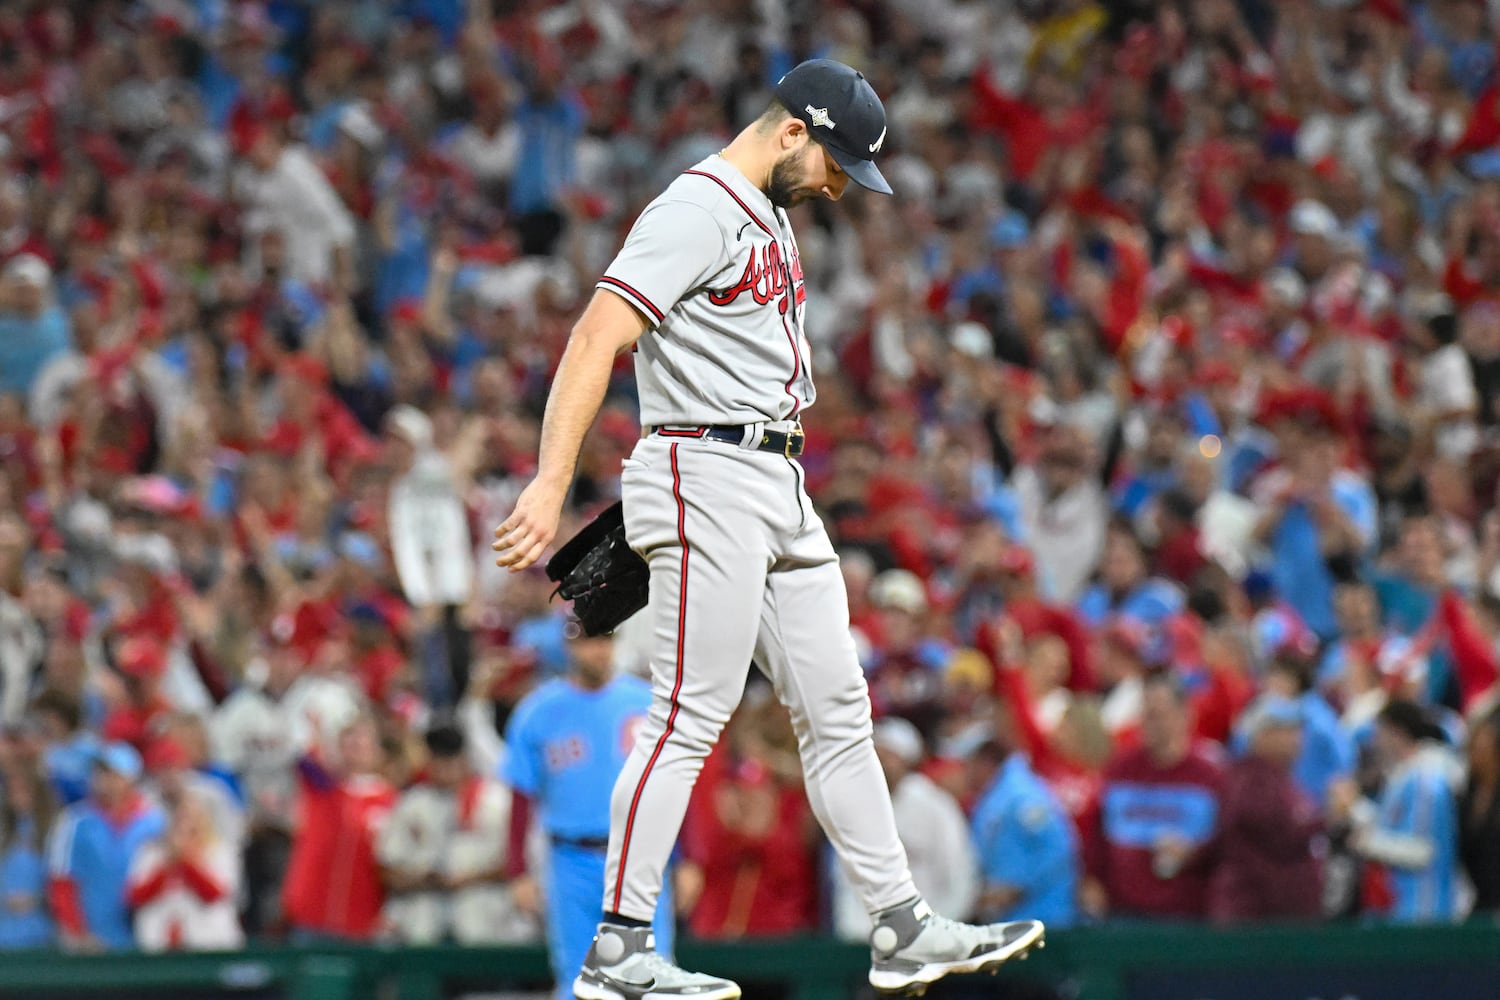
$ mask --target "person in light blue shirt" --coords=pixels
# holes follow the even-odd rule
[[[1338,466],[1344,443],[1333,427],[1316,418],[1299,426],[1290,421],[1280,421],[1278,435],[1284,465],[1257,483],[1256,498],[1265,512],[1256,533],[1272,554],[1269,570],[1277,595],[1300,613],[1305,623],[1323,641],[1335,639],[1338,629],[1333,603],[1335,580],[1327,562],[1330,555],[1348,556],[1356,566],[1368,556],[1378,536],[1378,502],[1368,482],[1358,474]]]
[[[1338,716],[1321,694],[1314,690],[1306,690],[1296,699],[1302,714],[1303,738],[1302,751],[1294,765],[1293,776],[1299,787],[1319,806],[1326,806],[1331,788],[1337,783],[1352,780],[1357,762],[1357,751],[1353,738],[1343,727]]]
[[[33,700],[30,710],[31,717],[41,730],[45,745],[42,756],[43,770],[60,805],[67,806],[86,798],[89,793],[93,770],[100,744],[98,737],[86,727],[83,708],[76,699],[55,689],[46,689]]]
[[[612,640],[579,636],[576,623],[570,623],[568,648],[571,664],[567,677],[544,682],[519,702],[506,727],[507,752],[501,776],[516,794],[534,803],[550,845],[544,878],[547,907],[547,939],[559,1000],[571,1000],[573,983],[589,951],[600,917],[613,788],[653,699],[648,683],[633,676],[612,676]],[[659,952],[670,956],[673,942],[673,895],[663,889],[653,921]]]
[[[19,254],[7,263],[0,278],[0,395],[12,394],[27,395],[48,362],[71,349],[70,323],[67,315],[51,296],[52,271],[43,260],[31,254]]]
[[[543,677],[555,677],[565,673],[569,666],[569,657],[565,635],[567,623],[560,616],[553,614],[542,614],[529,617],[518,623],[513,631],[511,645],[517,651],[528,651],[535,656],[538,669]]]
[[[53,806],[47,783],[40,774],[19,772],[6,774],[0,806],[0,950],[39,948],[53,944],[54,926],[46,908],[47,875],[43,847]]]
[[[1415,702],[1393,700],[1378,715],[1373,740],[1376,755],[1387,771],[1378,802],[1361,801],[1352,808],[1354,833],[1350,844],[1358,855],[1385,867],[1392,903],[1383,918],[1394,923],[1435,923],[1456,920],[1458,900],[1458,820],[1455,790],[1460,770],[1443,745],[1442,731]]]
[[[1385,628],[1401,636],[1416,637],[1436,614],[1439,597],[1447,585],[1444,546],[1440,527],[1434,518],[1427,516],[1410,516],[1401,523],[1396,552],[1396,565],[1391,571],[1374,575],[1372,583],[1379,601],[1381,622]],[[1443,700],[1452,677],[1451,662],[1446,650],[1440,646],[1430,654],[1426,690],[1427,699],[1435,703]]]
[[[1296,702],[1298,706],[1302,731],[1301,750],[1293,766],[1293,778],[1300,789],[1321,809],[1326,809],[1330,801],[1330,791],[1337,784],[1352,781],[1357,761],[1357,748],[1353,737],[1341,724],[1339,717],[1324,697],[1312,684],[1312,665],[1296,655],[1283,655],[1272,662],[1266,688]],[[1246,752],[1250,736],[1243,723],[1248,720],[1242,718],[1233,735],[1232,750],[1238,756]]]
[[[134,946],[133,928],[125,894],[130,868],[139,849],[166,834],[166,814],[137,789],[143,766],[139,754],[126,743],[109,743],[98,750],[90,797],[65,809],[50,834],[47,847],[49,901],[66,943],[82,948],[128,949]]]
[[[522,138],[509,194],[511,211],[519,216],[560,210],[565,192],[574,181],[576,170],[576,147],[586,124],[583,109],[576,95],[565,91],[554,67],[543,66],[536,68],[532,88],[514,114]]]
[[[984,788],[970,822],[985,884],[978,904],[979,918],[988,922],[1038,918],[1054,929],[1076,923],[1080,851],[1075,827],[1054,793],[1032,770],[1026,756],[991,740],[975,750],[969,761],[971,772]]]
[[[1147,633],[1149,651],[1154,655],[1163,651],[1165,639],[1163,629],[1167,620],[1182,610],[1185,600],[1182,590],[1171,582],[1150,575],[1145,553],[1139,538],[1128,522],[1117,519],[1110,524],[1100,562],[1097,581],[1085,591],[1076,604],[1076,612],[1090,629],[1101,629],[1117,617],[1140,623]]]

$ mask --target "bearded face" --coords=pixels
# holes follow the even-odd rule
[[[817,196],[818,191],[806,186],[808,153],[814,146],[810,141],[800,149],[786,154],[777,161],[773,167],[766,193],[768,199],[775,207],[785,210]]]

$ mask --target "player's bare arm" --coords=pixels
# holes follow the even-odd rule
[[[616,355],[634,343],[648,327],[644,316],[615,293],[600,290],[594,296],[573,329],[551,388],[543,420],[537,476],[522,492],[511,515],[496,528],[492,548],[497,554],[496,563],[517,573],[535,563],[555,537],[563,505],[574,474],[584,435],[592,424],[603,401]]]

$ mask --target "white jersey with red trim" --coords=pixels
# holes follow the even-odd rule
[[[805,292],[797,247],[786,215],[732,165],[715,154],[680,175],[636,220],[622,248],[596,285],[621,296],[646,317],[651,327],[636,344],[635,365],[643,425],[748,424],[796,419],[816,399],[809,366],[810,349],[803,331]]]

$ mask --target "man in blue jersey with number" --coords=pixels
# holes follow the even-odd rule
[[[1377,716],[1372,748],[1386,775],[1378,802],[1362,800],[1346,805],[1353,826],[1351,845],[1356,853],[1383,867],[1390,901],[1383,918],[1393,923],[1440,923],[1457,919],[1459,902],[1458,811],[1455,790],[1459,774],[1441,729],[1422,706],[1410,701],[1391,701]]]
[[[584,636],[574,622],[568,624],[568,676],[545,682],[519,702],[506,728],[507,755],[502,775],[515,794],[535,802],[549,845],[543,885],[546,902],[548,944],[559,998],[572,999],[572,985],[590,948],[600,917],[599,887],[603,884],[609,831],[611,793],[652,700],[650,685],[637,677],[613,674],[611,638]],[[672,894],[664,886],[652,923],[661,954],[672,954]]]

